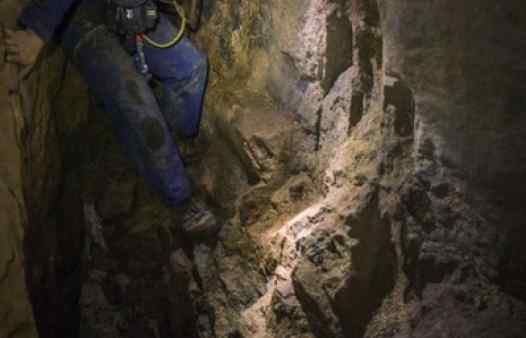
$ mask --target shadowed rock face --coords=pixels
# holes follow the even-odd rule
[[[24,235],[27,231],[27,216],[23,194],[22,163],[20,138],[23,128],[24,117],[22,107],[17,96],[21,94],[17,81],[18,70],[12,65],[6,64],[4,59],[5,51],[5,45],[0,41],[0,53],[3,57],[0,61],[0,337],[37,337],[36,327],[25,281],[26,275],[24,268]],[[0,21],[2,28],[15,28],[15,14],[21,9],[17,1],[1,1],[0,6]]]
[[[192,243],[176,228],[177,218],[138,177],[115,140],[105,114],[97,108],[73,67],[66,66],[59,49],[50,48],[16,94],[26,118],[19,128],[21,148],[7,122],[1,149],[3,180],[17,188],[2,192],[0,241],[0,337],[36,337],[33,313],[41,337],[168,337],[289,338],[522,337],[526,331],[524,221],[522,181],[526,176],[526,160],[520,151],[526,143],[522,76],[526,70],[526,6],[517,0],[497,4],[493,1],[273,0],[237,1],[204,1],[202,29],[192,37],[209,56],[211,68],[202,133],[192,144],[180,144],[198,195],[214,209],[224,226],[216,240]],[[28,223],[25,229],[25,274],[22,268],[22,219],[15,207],[22,207]],[[15,1],[5,2],[5,12],[14,13]],[[30,297],[22,286],[26,274]],[[24,195],[24,205],[12,197]],[[0,68],[6,79],[13,76]]]
[[[523,106],[517,94],[523,90],[524,86],[519,79],[524,72],[524,27],[522,2],[512,1],[505,5],[487,1],[465,1],[459,4],[447,1],[392,4],[387,2],[382,2],[386,71],[399,74],[407,81],[416,94],[417,120],[422,132],[417,142],[423,144],[427,138],[436,145],[435,156],[446,165],[453,166],[475,184],[483,184],[495,189],[501,194],[516,193],[519,197],[524,196],[520,189],[513,188],[515,179],[524,175],[524,159],[517,155],[517,148],[524,144],[525,139],[521,129],[524,124]]]

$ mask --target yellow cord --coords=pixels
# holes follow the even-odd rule
[[[172,3],[181,19],[181,27],[178,32],[174,37],[174,38],[169,41],[165,43],[161,43],[157,42],[150,38],[144,33],[144,39],[146,42],[154,47],[162,49],[170,48],[171,47],[180,41],[181,38],[183,37],[187,22],[186,16],[183,8],[175,1],[177,0],[172,0]]]

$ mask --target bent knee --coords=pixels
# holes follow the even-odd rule
[[[175,206],[180,205],[184,203],[190,199],[192,193],[189,181],[185,176],[184,179],[180,179],[177,183],[172,185],[168,185],[164,193],[164,198],[168,206]]]

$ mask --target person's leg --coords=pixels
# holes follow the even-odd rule
[[[150,71],[161,83],[161,91],[157,96],[160,107],[170,128],[180,138],[193,138],[198,134],[201,117],[204,95],[206,87],[208,66],[206,56],[195,48],[188,38],[184,38],[175,45],[165,49],[159,49],[149,45],[145,45],[145,57]],[[210,237],[219,231],[220,225],[211,211],[198,199],[194,198],[183,213],[182,221],[180,225],[186,234],[195,239]],[[160,21],[155,31],[147,36],[159,42],[166,42],[173,38],[178,32],[165,16],[161,16]]]
[[[192,138],[198,134],[202,111],[203,102],[206,86],[208,65],[206,56],[195,48],[189,39],[185,37],[171,48],[161,49],[151,46],[146,43],[145,48],[146,61],[151,72],[162,84],[161,92],[158,98],[161,109],[169,126],[181,138]],[[168,42],[178,31],[165,16],[161,15],[160,21],[155,31],[147,35],[158,42]]]
[[[144,77],[136,71],[132,58],[125,52],[117,38],[102,25],[89,20],[77,19],[72,22],[65,33],[63,39],[64,48],[74,61],[95,97],[102,102],[104,108],[110,115],[118,138],[135,164],[139,172],[156,190],[160,192],[168,204],[176,205],[190,198],[190,186],[180,157],[158,105],[157,101]]]

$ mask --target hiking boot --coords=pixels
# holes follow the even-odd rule
[[[192,239],[204,239],[212,237],[217,234],[221,227],[213,213],[204,204],[199,202],[192,198],[185,206],[178,208],[181,213],[177,216],[181,218],[180,226],[181,230]]]

